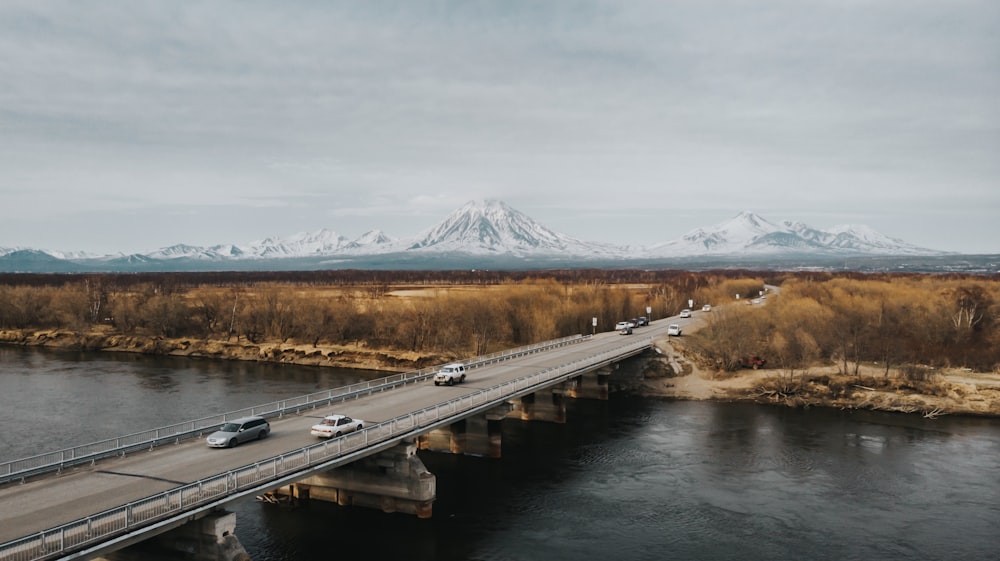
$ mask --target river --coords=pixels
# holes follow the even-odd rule
[[[930,420],[908,415],[815,409],[799,410],[745,404],[675,401],[613,393],[609,401],[569,400],[567,424],[503,422],[503,458],[498,460],[420,452],[425,464],[437,476],[438,494],[431,520],[312,502],[293,508],[250,501],[236,504],[238,537],[255,561],[296,561],[339,558],[429,560],[652,560],[685,559],[996,560],[1000,539],[1000,420],[952,417]],[[364,371],[116,354],[64,353],[0,346],[0,459],[10,459],[381,376]]]

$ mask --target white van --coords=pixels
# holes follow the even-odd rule
[[[458,383],[464,382],[466,377],[466,369],[463,363],[451,363],[443,366],[433,377],[435,386],[438,386],[442,384],[451,385]]]

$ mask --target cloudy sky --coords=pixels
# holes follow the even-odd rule
[[[1000,253],[1000,4],[995,0],[840,0],[318,1],[97,1],[3,0],[0,17],[0,246],[104,253],[146,251],[173,244],[239,243],[327,228],[352,238],[376,227],[395,237],[413,236],[472,199],[498,198],[556,231],[586,240],[633,244],[660,243],[751,209],[772,221],[799,220],[819,228],[856,222],[917,245],[950,251]]]

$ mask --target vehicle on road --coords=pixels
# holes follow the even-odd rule
[[[761,368],[765,366],[767,361],[763,358],[757,355],[751,355],[740,358],[740,366],[743,368],[750,368],[755,369]]]
[[[649,325],[649,319],[645,316],[641,316],[638,318],[638,326],[645,326]]]
[[[338,437],[348,433],[362,429],[365,422],[359,419],[354,419],[345,415],[335,414],[324,417],[322,422],[311,427],[311,435],[323,438],[327,438]]]
[[[615,330],[620,331],[627,328],[633,328],[637,325],[630,321],[620,321],[616,323]]]
[[[682,318],[688,318],[692,317],[692,313],[690,309],[684,309],[680,312],[679,316]]]
[[[680,336],[682,331],[680,326],[677,324],[671,324],[668,326],[667,335],[670,336]]]
[[[711,305],[709,304],[705,304],[704,306],[703,304],[702,311],[705,312],[710,312],[711,310]]]
[[[631,335],[633,332],[633,328],[629,326],[627,326],[623,328],[618,330],[619,334],[622,335]]]
[[[435,387],[443,384],[451,386],[456,383],[461,383],[465,381],[466,375],[466,367],[461,363],[452,363],[444,365],[433,377]]]
[[[212,433],[206,438],[206,442],[209,447],[222,448],[230,448],[247,441],[265,438],[271,430],[268,421],[261,416],[249,416],[236,419],[225,423],[216,431]]]

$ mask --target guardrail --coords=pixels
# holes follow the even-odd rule
[[[595,354],[488,388],[430,407],[400,416],[318,444],[270,458],[142,499],[13,541],[0,545],[0,561],[40,561],[75,551],[184,512],[238,492],[267,487],[268,483],[284,476],[326,463],[340,456],[396,438],[401,439],[425,427],[483,406],[495,403],[603,361],[632,354],[648,347],[652,339],[638,338],[627,347]]]
[[[438,370],[435,366],[323,391],[188,421],[57,451],[0,463],[0,484],[70,467],[112,456],[121,456],[139,450],[147,450],[163,444],[174,443],[203,434],[206,430],[213,430],[229,420],[250,415],[259,415],[269,418],[277,417],[307,409],[323,406],[427,379]],[[591,337],[575,335],[560,339],[529,345],[472,358],[465,362],[470,369],[582,341]]]

